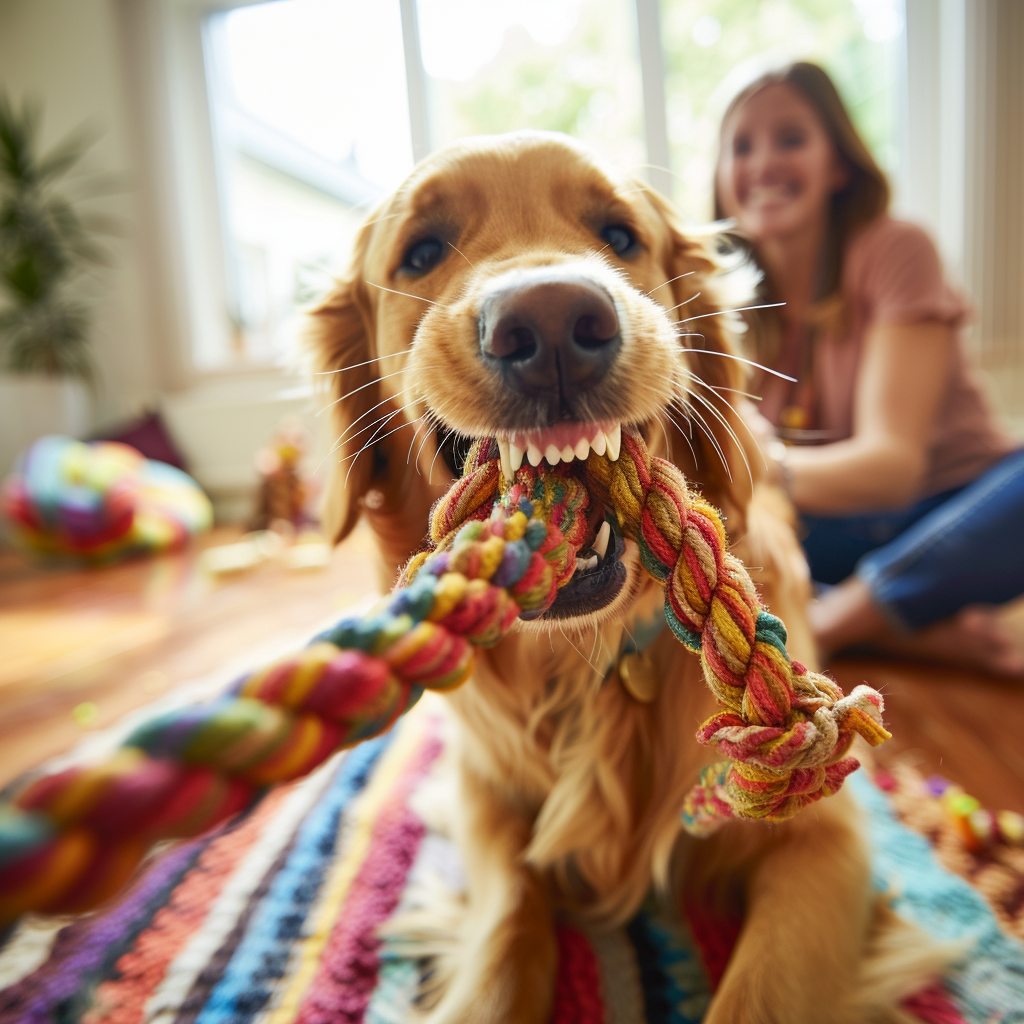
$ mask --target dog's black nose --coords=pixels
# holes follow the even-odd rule
[[[583,391],[597,384],[606,374],[621,347],[619,323],[612,297],[598,284],[577,272],[544,266],[514,273],[486,297],[479,314],[480,345],[486,361],[500,371],[508,383],[522,394],[531,396],[561,391],[567,395]]]

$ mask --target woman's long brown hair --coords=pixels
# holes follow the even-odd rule
[[[849,176],[846,184],[833,195],[823,258],[822,275],[812,315],[817,323],[832,322],[843,315],[840,292],[843,257],[849,240],[857,230],[886,212],[890,198],[890,188],[886,177],[856,129],[834,83],[824,69],[814,63],[800,61],[766,73],[748,85],[734,97],[722,118],[714,187],[715,219],[725,219],[719,188],[718,171],[722,157],[722,133],[733,114],[755,94],[768,86],[780,84],[795,89],[814,108]],[[760,361],[771,361],[777,355],[781,324],[773,309],[751,318],[752,340]],[[756,248],[740,235],[738,240],[757,261]],[[764,298],[772,302],[771,284],[766,276],[763,287]]]

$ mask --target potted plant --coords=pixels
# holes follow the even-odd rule
[[[69,199],[70,175],[90,145],[79,131],[45,153],[39,152],[40,107],[26,102],[18,110],[6,95],[0,92],[0,476],[6,473],[18,452],[44,433],[82,434],[88,427],[88,386],[96,380],[89,348],[89,318],[86,271],[105,259],[97,236],[110,230],[99,216],[81,212],[81,201],[89,195]]]

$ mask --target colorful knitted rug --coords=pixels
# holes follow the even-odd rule
[[[275,1024],[345,1022],[392,1024],[408,1019],[425,964],[404,958],[377,937],[377,927],[410,904],[432,875],[458,890],[462,870],[450,842],[428,829],[417,810],[431,786],[430,772],[443,748],[439,719],[427,702],[387,734],[336,757],[302,782],[275,790],[248,814],[211,834],[158,852],[128,890],[104,911],[68,922],[29,917],[0,940],[0,1024],[41,1024],[58,1021],[121,1024]],[[893,894],[896,910],[939,938],[973,937],[975,945],[940,987],[921,993],[906,1004],[913,1016],[933,1024],[1024,1022],[1024,946],[1004,930],[983,897],[967,881],[941,866],[927,838],[902,824],[893,806],[909,819],[919,812],[910,775],[885,794],[860,772],[849,783],[869,813],[877,888]],[[702,1020],[721,964],[714,953],[730,936],[709,932],[705,922],[699,935],[651,902],[626,928],[602,935],[563,923],[558,932],[559,964],[553,1024],[683,1024]],[[1013,925],[1004,905],[997,917]],[[1017,888],[1024,893],[1024,875],[1017,874]]]

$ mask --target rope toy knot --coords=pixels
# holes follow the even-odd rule
[[[729,816],[780,822],[810,803],[839,789],[844,778],[860,765],[846,753],[858,733],[874,746],[890,737],[881,722],[882,700],[877,692],[861,684],[847,698],[831,679],[789,659],[785,624],[763,607],[744,565],[728,551],[724,524],[717,510],[688,488],[681,473],[673,464],[650,456],[638,434],[624,435],[620,458],[617,463],[591,456],[586,469],[594,491],[614,509],[622,532],[638,544],[643,568],[666,585],[666,619],[675,636],[700,656],[705,680],[724,710],[701,725],[696,738],[731,759],[705,770],[700,784],[688,795],[683,811],[684,825],[695,835],[709,834]]]

